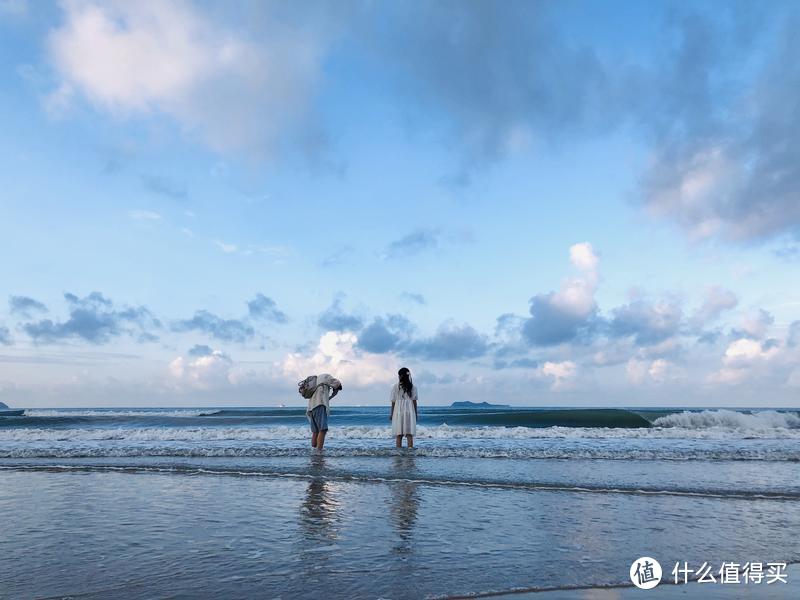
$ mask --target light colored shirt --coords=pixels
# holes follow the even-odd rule
[[[398,384],[394,384],[391,391],[390,398],[393,405],[392,418],[392,432],[394,436],[405,435],[416,435],[416,415],[415,404],[418,399],[417,390],[417,386],[412,387],[411,395],[406,394]]]
[[[317,376],[317,386],[312,396],[308,400],[307,412],[309,415],[316,406],[324,405],[328,413],[330,409],[329,405],[332,389],[341,390],[342,386],[341,382],[329,374],[321,374]]]

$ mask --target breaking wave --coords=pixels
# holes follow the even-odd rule
[[[800,439],[800,427],[787,425],[799,420],[795,415],[775,413],[786,417],[783,426],[762,426],[700,425],[703,421],[698,413],[672,415],[658,419],[655,427],[644,429],[556,427],[543,428],[490,426],[476,427],[463,427],[446,425],[417,427],[417,438],[433,440],[486,440],[585,439],[589,440],[618,439],[742,439],[741,431],[746,430],[753,438],[776,439]],[[209,427],[82,427],[66,428],[24,427],[0,429],[0,442],[69,441],[182,441],[191,442],[214,441],[258,442],[292,440],[305,440],[309,435],[307,426],[275,425],[271,426]],[[392,438],[390,426],[358,425],[331,426],[330,438],[350,440],[383,440]],[[750,423],[767,423],[767,417]],[[757,417],[757,415],[736,415],[740,417]]]
[[[792,412],[780,412],[771,410],[748,413],[721,409],[719,410],[706,410],[697,412],[687,411],[669,414],[655,419],[653,425],[657,427],[676,428],[691,430],[716,429],[742,431],[765,432],[777,430],[800,430],[800,415]]]

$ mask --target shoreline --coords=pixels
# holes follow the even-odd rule
[[[696,579],[684,584],[670,582],[668,573],[659,585],[649,590],[640,590],[632,584],[583,585],[498,591],[472,594],[437,596],[434,600],[470,600],[484,598],[512,600],[542,599],[547,600],[569,600],[577,597],[589,600],[624,600],[630,598],[639,598],[641,593],[647,593],[649,598],[670,599],[695,596],[702,593],[704,600],[725,600],[749,597],[780,599],[796,599],[800,591],[800,562],[787,563],[786,573],[788,583],[732,584],[708,583],[699,583]]]

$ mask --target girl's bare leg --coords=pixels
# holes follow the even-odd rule
[[[402,446],[402,435],[397,435],[396,438],[396,446],[397,448],[401,448]]]
[[[318,433],[317,440],[317,444],[316,446],[317,450],[322,451],[323,449],[327,430],[323,430]]]
[[[312,448],[316,448],[317,444],[318,433],[316,432],[312,432],[311,443]]]
[[[413,448],[413,437],[411,434],[407,434],[406,436],[407,440],[407,445],[409,448]]]

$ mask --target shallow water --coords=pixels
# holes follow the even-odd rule
[[[628,566],[641,555],[657,557],[668,573],[674,563],[800,561],[796,535],[800,528],[800,442],[795,413],[710,411],[648,413],[649,427],[449,425],[447,410],[437,409],[420,428],[415,451],[393,449],[383,410],[359,409],[332,413],[329,443],[323,456],[309,451],[307,429],[292,411],[200,417],[201,410],[50,411],[0,425],[0,514],[5,515],[0,544],[0,597],[23,598],[74,595],[103,598],[284,597],[408,598],[629,583]]]

